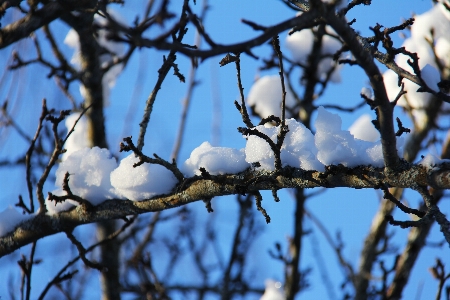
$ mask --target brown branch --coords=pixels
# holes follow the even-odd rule
[[[76,247],[79,253],[80,257],[86,266],[92,268],[96,269],[102,272],[106,272],[107,271],[104,267],[97,263],[89,260],[86,256],[86,250],[81,243],[75,237],[71,232],[66,232],[66,234],[69,239]]]
[[[60,154],[62,153],[63,149],[63,141],[59,138],[57,129],[59,124],[64,120],[67,115],[69,115],[70,111],[60,111],[59,117],[55,117],[51,115],[46,115],[46,120],[52,122],[52,128],[54,143],[54,148],[49,161],[42,174],[36,186],[36,191],[38,202],[39,200],[40,208],[39,213],[44,215],[47,210],[45,204],[45,200],[43,192],[45,182],[46,182],[51,170],[56,163]]]
[[[284,77],[283,58],[280,46],[279,39],[278,35],[274,37],[273,36],[272,43],[274,50],[278,57],[279,63],[279,70],[280,68],[279,74],[282,88],[281,115],[281,122],[279,140],[281,136],[281,135],[283,131],[281,130],[285,125],[285,118],[286,120],[285,114],[286,108],[285,104],[286,94],[286,90]]]
[[[248,114],[245,102],[244,89],[242,85],[241,76],[240,57],[240,53],[237,53],[236,56],[228,56],[226,57],[230,57],[230,60],[235,62],[237,73],[237,82],[241,100],[241,104],[240,104],[236,101],[235,100],[235,105],[241,114],[244,124],[249,128],[255,127],[252,123]]]
[[[78,272],[77,270],[70,272],[64,274],[70,266],[74,264],[81,258],[81,254],[73,259],[67,262],[67,263],[55,276],[46,286],[40,295],[38,299],[40,300],[45,299],[45,296],[52,286],[63,281],[71,278],[74,274]],[[85,249],[84,254],[85,255],[95,249],[99,246],[104,244],[114,239],[132,224],[137,217],[133,217],[125,222],[122,227],[104,239],[96,243]]]
[[[144,139],[150,119],[151,114],[153,110],[153,106],[157,95],[167,74],[174,65],[176,58],[177,49],[169,49],[171,50],[167,57],[167,60],[164,56],[164,61],[162,66],[158,71],[158,78],[156,83],[152,91],[147,99],[142,120],[139,125],[140,125],[140,130],[138,138],[137,147],[140,150],[142,150],[144,145]],[[183,6],[182,12],[180,18],[178,32],[178,37],[175,37],[175,32],[172,32],[172,38],[175,44],[181,46],[179,47],[185,48],[180,44],[186,32],[187,17],[186,13],[188,2],[185,0]]]
[[[50,112],[48,110],[46,104],[46,99],[43,99],[41,116],[40,116],[37,130],[33,139],[31,142],[26,154],[26,179],[29,196],[30,206],[30,211],[34,213],[33,186],[32,188],[31,176],[31,159],[33,152],[34,151],[36,142],[40,134],[44,120]]]
[[[195,88],[198,84],[196,77],[198,65],[198,60],[192,57],[191,64],[191,68],[189,74],[188,81],[188,85],[186,95],[183,100],[183,107],[177,134],[173,148],[171,157],[173,160],[177,160],[184,136],[184,133],[186,126],[188,112],[192,98],[193,94]],[[202,40],[202,36],[211,45],[212,41],[209,40],[209,36],[204,32],[204,28],[202,24],[204,19],[205,19],[208,6],[207,1],[203,1],[202,10],[200,17],[194,16],[192,20],[196,26],[197,30],[194,40],[195,47],[200,47]],[[192,13],[190,10],[188,6],[190,13]]]
[[[391,177],[387,176],[385,171],[371,167],[348,168],[341,166],[336,167],[337,173],[323,173],[316,171],[305,171],[288,167],[284,168],[280,172],[253,171],[249,169],[243,173],[235,175],[221,175],[215,176],[211,175],[209,179],[204,179],[196,177],[186,180],[183,188],[178,192],[168,195],[158,196],[154,198],[138,202],[126,200],[112,200],[106,201],[90,210],[86,210],[81,206],[54,216],[41,214],[21,224],[13,231],[0,238],[0,257],[5,255],[23,246],[46,236],[71,229],[78,225],[115,219],[121,219],[127,216],[165,210],[181,206],[204,199],[220,196],[235,194],[241,194],[243,190],[252,193],[262,190],[269,190],[286,188],[339,187],[366,188],[375,188],[382,182],[387,185],[406,188],[414,185],[423,186],[434,186],[438,188],[450,188],[450,166],[442,165],[437,171],[427,170],[421,166],[412,166]]]
[[[395,275],[387,292],[387,297],[397,298],[401,298],[403,290],[407,283],[412,270],[421,251],[426,243],[426,239],[434,222],[431,222],[423,226],[412,228],[408,235],[408,239],[400,257],[397,267]],[[433,189],[432,194],[436,204],[444,197],[444,190]],[[448,136],[442,150],[441,158],[449,158],[450,154],[446,146],[450,140],[450,136]],[[425,205],[423,204],[421,209],[426,209]],[[411,145],[417,147],[417,146],[413,144]],[[425,124],[424,127],[428,127]]]
[[[172,50],[183,54],[189,57],[198,57],[204,59],[222,54],[231,53],[241,53],[246,52],[255,47],[262,45],[272,38],[273,36],[297,26],[299,29],[310,28],[318,24],[317,18],[321,15],[316,11],[311,11],[278,24],[271,27],[262,34],[254,38],[247,41],[230,45],[225,45],[208,50],[197,50],[186,47],[179,43],[169,43],[164,41],[141,38],[136,43],[143,47],[154,48],[161,50]],[[129,41],[128,42],[133,43],[133,41]]]
[[[385,201],[381,205],[377,213],[374,217],[370,231],[365,240],[363,249],[360,256],[361,260],[359,267],[359,278],[355,287],[357,295],[366,295],[368,280],[366,274],[370,273],[373,265],[377,258],[377,246],[384,235],[385,237],[388,224],[385,219],[385,215],[391,215],[396,205],[389,201]],[[413,227],[408,238],[408,242],[400,259],[397,271],[391,286],[388,290],[389,294],[395,296],[401,295],[403,289],[407,282],[411,270],[418,256],[430,229],[432,222],[422,227]],[[404,159],[409,162],[412,162],[422,148],[421,145],[423,141],[435,125],[435,121],[443,101],[430,101],[428,106],[425,109],[426,113],[425,121],[421,124],[409,135],[404,148]],[[403,192],[403,188],[395,188],[390,191],[396,198],[400,199]]]
[[[440,210],[432,196],[429,192],[426,186],[419,186],[421,185],[414,186],[413,184],[412,188],[419,192],[419,193],[423,198],[428,210],[426,214],[430,213],[432,216],[440,226],[440,230],[443,234],[448,244],[450,245],[450,223],[445,216]]]
[[[450,279],[450,273],[446,273],[445,268],[445,266],[439,258],[438,259],[437,257],[435,266],[434,266],[428,269],[432,275],[435,279],[439,281],[439,284],[437,292],[435,299],[440,300],[441,298],[442,291],[444,287],[445,282],[449,279]],[[447,287],[447,297],[448,299],[449,291],[449,287]]]
[[[180,181],[184,180],[184,176],[181,172],[176,165],[175,160],[171,163],[162,159],[157,154],[153,154],[155,158],[151,158],[145,155],[136,147],[132,141],[131,136],[123,139],[127,144],[120,143],[120,152],[125,151],[132,151],[139,158],[139,162],[135,163],[133,166],[134,168],[139,166],[145,163],[158,164],[163,166],[172,172],[176,178]]]
[[[2,29],[0,29],[0,48],[4,48],[14,43],[23,38],[27,37],[34,31],[47,24],[48,24],[56,19],[66,12],[65,5],[61,4],[62,3],[57,1],[55,2],[50,2],[40,9],[34,11],[30,11],[25,17],[13,23],[6,26]],[[73,1],[79,3],[82,7],[85,1]]]
[[[359,65],[363,68],[369,79],[375,96],[375,102],[377,106],[377,112],[382,145],[385,164],[386,169],[396,170],[400,165],[400,160],[398,156],[396,145],[396,140],[393,121],[393,108],[388,98],[381,73],[374,61],[373,57],[368,51],[364,51],[363,46],[358,40],[356,34],[351,27],[347,24],[346,20],[336,16],[334,12],[328,11],[326,17],[328,23],[344,41],[351,51]]]
[[[264,217],[267,224],[270,223],[271,218],[270,217],[267,213],[265,209],[263,208],[261,204],[263,199],[261,194],[258,190],[256,193],[255,191],[255,198],[256,206],[257,210],[261,212],[261,213]]]

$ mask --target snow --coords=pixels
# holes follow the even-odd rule
[[[418,162],[418,165],[420,165],[426,168],[431,169],[436,169],[435,166],[444,163],[450,163],[450,160],[448,159],[441,159],[429,153],[422,159],[422,160]]]
[[[287,36],[286,42],[286,46],[291,53],[293,60],[303,65],[307,65],[307,63],[313,47],[314,35],[311,29],[305,29]],[[319,64],[317,71],[317,78],[321,80],[325,80],[327,74],[335,64],[332,57],[342,46],[340,41],[328,35],[324,35],[322,42],[321,55],[324,56],[326,55],[331,57],[323,58]],[[331,82],[338,83],[341,81],[340,72],[342,65],[337,65],[330,78]],[[326,31],[332,34],[336,34],[330,26],[326,26]]]
[[[73,153],[81,149],[88,147],[87,130],[87,121],[84,116],[77,122],[76,126],[64,145],[66,152],[62,155],[61,159],[64,161],[69,156]],[[79,117],[80,113],[76,112],[66,117],[65,124],[68,134]]]
[[[449,38],[450,32],[450,24],[449,20],[445,14],[446,10],[445,6],[441,2],[424,13],[420,15],[415,16],[415,21],[411,28],[411,33],[413,38],[418,40],[416,42],[426,42],[422,39],[426,38],[431,39],[431,35],[430,31],[433,29],[435,38],[444,37]]]
[[[316,155],[318,151],[314,143],[314,136],[303,124],[298,122],[293,119],[289,119],[285,121],[289,129],[283,144],[281,151],[281,160],[284,166],[290,166],[300,168],[307,170],[324,170],[324,166],[317,160]],[[247,163],[254,163],[259,162],[262,169],[274,171],[274,154],[268,143],[259,137],[250,134],[247,138],[247,142],[245,150]],[[269,127],[269,125],[259,125],[254,128],[271,138],[275,143],[279,131],[279,127]]]
[[[436,39],[435,50],[436,54],[439,58],[441,63],[446,66],[450,66],[450,42],[448,39],[440,37],[441,38]]]
[[[101,149],[97,147],[91,148],[84,148],[73,153],[64,161],[60,164],[56,172],[56,186],[62,187],[62,185],[66,172],[70,173],[69,184],[72,193],[90,201],[94,206],[107,199],[111,199],[115,197],[114,191],[109,178],[110,174],[117,166],[116,160],[111,155],[108,149]]]
[[[140,160],[132,153],[122,160],[119,165],[110,175],[111,185],[116,189],[116,193],[121,197],[138,201],[150,198],[156,195],[165,194],[169,193],[174,188],[178,181],[171,171],[160,165],[145,163],[135,168],[132,166]]]
[[[318,115],[315,124],[317,131],[315,137],[315,141],[318,151],[317,157],[322,164],[327,165],[334,165],[341,164],[347,167],[354,167],[358,165],[366,165],[370,164],[377,167],[384,167],[381,142],[369,142],[355,138],[350,132],[341,129],[342,121],[338,115],[327,111],[322,107],[318,107]]]
[[[205,168],[207,172],[212,175],[233,174],[239,173],[249,167],[245,160],[245,154],[243,149],[237,149],[222,147],[212,147],[209,142],[205,142],[191,152],[190,158],[186,160],[181,170],[186,177],[190,177],[201,174],[200,167]]]
[[[448,6],[450,5],[450,1],[448,0],[439,0],[441,1],[437,0],[443,5],[440,5],[438,6],[441,11],[445,17],[449,20],[450,20],[450,11],[446,8],[444,4],[446,4]]]
[[[372,89],[367,87],[363,87],[361,90],[361,94],[365,96],[369,99],[374,100],[373,90]]]
[[[419,60],[419,65],[422,74],[422,78],[432,90],[440,91],[436,84],[440,81],[440,76],[433,51],[428,41],[434,39],[435,53],[438,58],[446,67],[450,67],[450,22],[449,14],[442,3],[438,3],[430,10],[420,15],[415,16],[415,21],[411,28],[411,37],[406,39],[402,46],[410,52],[417,53]],[[407,94],[401,97],[397,104],[400,106],[413,108],[412,113],[414,117],[416,124],[420,124],[424,123],[424,113],[422,109],[428,104],[432,96],[428,93],[417,92],[419,86],[408,80],[403,80]],[[398,78],[394,71],[388,70],[383,75],[389,99],[393,101],[397,95],[400,89],[397,84]],[[411,57],[401,54],[396,56],[395,62],[402,68],[414,74],[412,69],[407,62]],[[430,32],[433,31],[433,38]],[[446,103],[444,106],[449,107]]]
[[[310,170],[324,171],[324,165],[334,165],[341,164],[348,167],[352,167],[369,164],[378,167],[384,167],[381,144],[378,133],[371,123],[370,116],[363,117],[352,129],[356,136],[346,130],[342,130],[342,119],[337,115],[326,111],[323,107],[319,107],[317,118],[315,122],[316,134],[314,135],[302,124],[293,119],[285,120],[289,130],[281,149],[281,158],[283,166],[288,166]],[[251,164],[259,162],[261,169],[274,171],[274,154],[268,143],[263,139],[254,135],[248,135],[245,151],[247,162]],[[266,125],[259,125],[254,128],[268,137],[276,143],[279,127],[270,127]],[[398,148],[401,153],[402,139],[398,139]],[[360,130],[356,130],[355,126],[361,126]]]
[[[62,202],[55,203],[55,201],[50,201],[47,196],[45,203],[47,210],[47,214],[50,215],[54,215],[60,213],[60,212],[69,210],[74,207],[79,205],[79,203],[74,201],[69,200]],[[53,195],[60,196],[66,195],[66,193],[60,188],[51,192]]]
[[[372,122],[372,117],[368,114],[363,114],[350,126],[349,131],[356,139],[358,139],[370,142],[374,142],[378,140],[379,140],[380,136],[379,132],[377,131]]]
[[[5,235],[10,232],[14,230],[16,226],[32,217],[32,215],[27,215],[19,213],[15,208],[10,205],[10,206],[1,212],[0,213],[0,237]]]
[[[100,64],[103,69],[119,57],[123,56],[125,53],[125,49],[124,44],[111,41],[107,37],[109,33],[107,29],[108,21],[103,17],[97,14],[94,16],[94,23],[101,28],[96,33],[96,37],[98,44],[109,52],[100,55]],[[108,102],[110,91],[115,85],[117,77],[119,76],[123,69],[123,64],[116,64],[107,71],[102,78],[103,96],[106,105]],[[80,54],[79,36],[74,29],[70,29],[66,36],[64,43],[73,49],[74,53],[71,60],[72,64],[78,67],[81,65]],[[112,10],[108,9],[108,14],[119,23],[126,24],[126,23],[119,14]],[[86,97],[86,91],[83,83],[80,86],[80,93],[84,99]]]
[[[65,173],[70,173],[69,186],[72,193],[96,205],[108,199],[127,199],[139,201],[172,192],[178,181],[172,172],[161,165],[145,163],[135,168],[132,166],[140,160],[132,153],[120,161],[119,166],[108,150],[96,147],[78,149],[77,139],[85,140],[77,134],[84,132],[78,128],[84,126],[82,121],[77,126],[73,139],[68,141],[71,151],[59,165],[56,171],[56,188],[52,193],[58,197],[67,194],[62,188]],[[281,149],[282,166],[289,166],[306,170],[325,171],[324,165],[339,164],[350,167],[369,164],[378,167],[384,166],[379,135],[373,126],[369,115],[363,115],[351,126],[350,131],[341,129],[342,121],[338,115],[326,111],[323,107],[319,107],[315,123],[316,131],[315,135],[301,123],[293,119],[286,119],[288,131]],[[213,147],[209,142],[205,142],[191,152],[190,157],[179,167],[186,178],[201,174],[200,168],[204,168],[210,175],[236,174],[259,163],[258,169],[274,171],[274,152],[265,140],[255,135],[247,135],[245,149],[238,149],[223,147]],[[72,199],[56,204],[46,199],[48,214],[55,214],[80,204]],[[266,135],[275,143],[280,128],[265,124],[253,128]],[[65,124],[70,128],[78,115],[73,114]],[[397,148],[401,151],[402,139],[398,139]]]
[[[269,279],[265,281],[265,291],[260,300],[284,300],[285,298],[284,292],[281,288],[282,284],[279,282]]]
[[[429,88],[437,92],[439,91],[439,87],[436,85],[441,81],[439,71],[434,67],[429,64],[425,65],[421,70],[421,76],[424,81]]]
[[[281,86],[280,77],[277,75],[273,75],[271,76],[265,76],[257,80],[253,85],[250,90],[247,98],[247,102],[249,106],[253,106],[256,113],[262,118],[267,117],[271,115],[280,116],[281,114],[282,89]],[[285,102],[287,107],[293,107],[296,102],[294,97],[286,86],[286,98]],[[291,117],[288,111],[286,111],[286,116]]]

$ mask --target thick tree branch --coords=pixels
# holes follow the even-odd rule
[[[450,188],[450,166],[444,164],[442,168],[426,169],[421,166],[411,166],[391,177],[382,168],[364,167],[348,168],[341,166],[332,166],[324,173],[316,171],[307,171],[287,167],[278,172],[259,172],[248,170],[240,174],[211,176],[207,179],[196,177],[188,179],[180,185],[178,192],[165,196],[161,196],[143,201],[113,200],[106,201],[92,209],[88,209],[84,206],[79,206],[75,209],[52,216],[41,214],[19,225],[16,229],[0,239],[0,257],[10,253],[19,248],[43,237],[64,231],[71,231],[74,227],[84,224],[122,218],[127,216],[165,210],[185,205],[193,202],[218,196],[256,192],[260,190],[269,190],[287,188],[341,187],[362,188],[377,188],[382,184],[395,187],[430,186],[437,188]]]
[[[389,101],[384,84],[382,75],[375,63],[373,57],[369,52],[364,50],[364,45],[358,40],[357,35],[349,25],[345,19],[337,17],[333,11],[328,11],[326,18],[328,23],[344,41],[351,51],[359,65],[363,68],[369,79],[375,95],[375,102],[377,106],[377,113],[382,146],[383,150],[383,155],[385,162],[385,166],[389,169],[395,170],[399,167],[400,161],[397,153],[396,144],[396,140],[393,121],[393,107]]]
[[[358,271],[359,274],[357,283],[355,287],[357,299],[365,296],[370,279],[364,274],[370,274],[373,266],[377,258],[377,245],[385,234],[388,227],[388,223],[385,218],[386,215],[391,215],[396,206],[391,201],[383,201],[373,220],[372,225],[369,233],[365,239]],[[395,275],[393,282],[389,288],[388,293],[392,295],[401,295],[403,289],[406,284],[408,275],[414,263],[410,263],[417,257],[420,250],[428,233],[427,227],[431,227],[431,224],[426,226],[412,229],[410,236],[415,236],[408,240],[408,244],[405,249],[406,252],[413,248],[417,253],[404,253],[400,259],[397,270],[402,273]],[[404,148],[404,159],[409,162],[414,161],[422,147],[422,143],[435,125],[435,121],[438,115],[442,102],[437,99],[429,102],[429,104],[425,109],[425,113],[422,123],[417,125],[414,131],[407,138]],[[395,188],[390,191],[397,198],[401,198],[403,192],[403,188]],[[442,158],[447,158],[444,153]],[[415,241],[418,239],[422,239],[422,241]],[[407,262],[407,267],[404,266]],[[415,234],[416,231],[420,233]]]
[[[40,9],[33,11],[31,10],[26,16],[19,20],[0,29],[0,49],[8,46],[28,36],[33,32],[41,27],[50,23],[67,12],[76,9],[81,9],[89,7],[92,7],[92,0],[84,0],[80,1],[70,0],[68,1],[54,1],[48,3]]]

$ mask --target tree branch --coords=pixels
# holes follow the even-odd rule
[[[389,101],[383,81],[383,77],[375,63],[372,55],[367,51],[365,51],[353,29],[350,27],[345,19],[337,17],[333,11],[328,11],[326,17],[328,23],[344,41],[351,51],[359,65],[363,68],[369,79],[375,95],[375,102],[377,106],[377,113],[382,146],[383,150],[383,155],[385,162],[385,167],[394,170],[398,168],[400,163],[396,147],[396,140],[393,121],[393,107]]]
[[[0,29],[0,49],[8,46],[28,36],[33,32],[43,26],[48,24],[61,16],[68,11],[75,9],[81,9],[92,6],[92,1],[88,0],[77,1],[72,0],[63,2],[57,1],[53,1],[48,3],[40,9],[33,11],[32,10],[23,18],[13,23],[8,25],[2,29]]]
[[[450,188],[450,166],[443,164],[441,169],[437,166],[437,171],[413,165],[390,178],[382,168],[365,167],[347,168],[343,166],[333,166],[333,172],[306,171],[289,167],[284,168],[277,172],[257,171],[248,170],[236,175],[227,175],[209,176],[208,180],[198,176],[186,180],[181,186],[179,191],[172,194],[159,196],[139,202],[127,200],[108,200],[91,209],[87,210],[85,206],[79,206],[74,209],[55,215],[40,214],[33,218],[19,225],[15,230],[0,238],[0,257],[10,253],[19,248],[43,237],[64,231],[69,231],[79,225],[115,219],[120,219],[130,215],[134,215],[164,210],[189,204],[193,202],[218,196],[247,193],[254,193],[261,190],[269,190],[287,188],[340,187],[363,188],[377,188],[381,183],[391,186],[401,187],[420,186],[432,186],[436,188]]]

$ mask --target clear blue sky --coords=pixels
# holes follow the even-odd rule
[[[234,100],[239,99],[234,65],[219,68],[220,57],[214,57],[200,64],[197,77],[200,84],[195,91],[186,129],[185,141],[181,150],[180,161],[184,161],[193,149],[205,141],[215,142],[222,146],[242,148],[246,142],[235,129],[243,123],[233,104]],[[157,70],[161,65],[163,52],[143,50],[133,57],[112,91],[109,106],[106,110],[108,141],[112,152],[118,154],[118,144],[122,137],[131,135],[136,138],[143,105],[156,80]],[[363,240],[378,206],[380,194],[373,191],[354,190],[338,188],[328,191],[308,201],[306,208],[318,216],[332,234],[339,230],[345,243],[345,255],[356,267]],[[266,26],[275,24],[293,16],[293,12],[277,0],[264,1],[230,0],[226,1],[211,1],[205,27],[214,40],[223,44],[239,42],[253,37],[258,34],[239,20],[244,18]],[[0,84],[0,102],[9,99],[12,112],[29,136],[33,135],[39,114],[41,99],[46,97],[50,107],[61,109],[69,108],[68,102],[51,81],[45,79],[46,70],[35,67],[36,72],[18,71],[12,74],[2,74],[5,78]],[[266,226],[261,215],[260,224],[263,231],[251,250],[250,263],[253,267],[255,284],[263,285],[265,278],[282,279],[282,266],[268,257],[267,252],[278,241],[286,245],[286,237],[292,234],[292,218],[294,205],[288,191],[280,193],[281,203],[274,203],[270,193],[263,193],[263,205],[271,216],[273,222]],[[169,158],[177,132],[182,100],[186,93],[186,84],[182,83],[170,72],[159,93],[149,127],[144,150],[147,154],[156,153],[165,158]],[[422,13],[431,7],[431,0],[374,0],[371,6],[354,8],[348,15],[348,19],[356,18],[355,28],[364,35],[370,35],[369,27],[379,23],[386,26],[395,26],[414,13]],[[319,252],[327,269],[338,299],[341,294],[339,288],[342,277],[336,258],[317,229],[307,220],[306,229],[312,229],[313,234],[306,238],[302,255],[302,268],[312,267],[313,271],[309,279],[312,287],[300,295],[305,299],[324,299],[328,298],[323,285],[316,259]],[[358,68],[345,66],[342,74],[343,82],[338,85],[331,85],[319,104],[339,103],[345,106],[352,106],[360,101],[359,93],[362,87],[367,85],[367,79]],[[434,262],[435,257],[448,258],[448,247],[443,251],[427,248],[421,254],[420,261],[413,270],[414,274],[404,294],[404,299],[413,299],[419,287],[423,286],[422,299],[426,299],[435,294],[437,284],[426,271]],[[56,242],[65,239],[60,235],[39,242],[38,257],[45,258],[43,275],[35,278],[33,292],[38,293],[61,266],[54,266],[54,262],[76,255],[67,251],[67,245],[55,252]],[[0,210],[16,203],[18,192],[25,196],[25,178],[23,170],[1,168],[0,173]],[[231,215],[235,212],[234,201],[231,197],[212,200],[217,212],[215,217],[225,255],[228,251],[233,233],[229,224]],[[0,129],[0,158],[13,157],[24,152],[26,144],[11,130]],[[249,91],[261,62],[242,54],[242,79],[245,91]],[[0,260],[0,278],[6,278],[21,253],[28,254],[30,247],[25,247]],[[142,9],[136,2],[128,1],[121,13],[130,23]],[[354,114],[340,114],[343,120],[343,127],[348,128],[365,109]],[[396,237],[395,245],[402,249],[407,231],[391,228]],[[190,62],[180,54],[177,61],[181,72],[188,76]],[[201,223],[209,218],[201,202],[193,205]],[[31,43],[23,43],[19,53],[32,58],[35,54]],[[59,22],[50,27],[56,33],[61,33],[60,42],[69,28]],[[268,55],[270,48],[265,45],[255,49],[254,53],[262,58]],[[10,56],[11,47],[0,51],[3,60],[0,64],[4,66]],[[442,237],[435,226],[429,240],[441,241]],[[93,229],[91,225],[75,230],[78,235]],[[184,41],[193,43],[195,31],[191,30]],[[441,211],[450,212],[449,200],[444,200]],[[410,193],[411,202],[415,204],[419,196]],[[220,128],[213,129],[214,119],[220,121]],[[7,294],[3,284],[0,288],[0,297]],[[81,100],[76,86],[71,91]],[[279,36],[283,47],[286,32]],[[73,54],[68,47],[63,47],[69,57]],[[397,219],[407,219],[406,215],[396,214]],[[396,34],[396,45],[400,46],[401,40]],[[48,261],[48,252],[52,253],[52,261]],[[198,10],[202,1],[196,0]],[[51,181],[47,189],[54,189]],[[219,105],[213,105],[214,101],[219,101]],[[158,232],[161,237],[166,233]],[[276,71],[261,74],[272,74]]]

